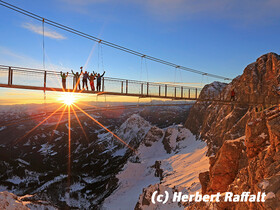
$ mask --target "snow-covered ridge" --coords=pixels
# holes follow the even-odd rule
[[[130,134],[134,137],[136,137],[132,134],[139,133],[139,127],[134,125],[144,126],[146,134],[143,136],[139,146],[137,149],[135,157],[126,163],[122,170],[117,176],[119,180],[119,187],[115,192],[104,201],[102,209],[134,209],[137,204],[141,203],[142,193],[144,189],[147,190],[153,189],[155,185],[168,190],[175,186],[183,190],[190,192],[200,191],[201,186],[200,186],[198,177],[199,173],[207,170],[209,166],[207,157],[206,156],[207,147],[205,142],[197,141],[195,136],[187,129],[180,126],[174,126],[163,129],[152,126],[147,122],[137,115],[133,115],[122,125],[120,130]],[[143,206],[144,209],[154,209],[155,206]],[[175,208],[170,203],[167,208]],[[170,150],[166,150],[167,144],[169,149]],[[158,172],[162,169],[162,173]]]

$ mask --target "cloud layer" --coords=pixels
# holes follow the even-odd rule
[[[44,31],[44,35],[47,37],[54,39],[61,40],[66,39],[66,37],[61,34],[57,33],[57,32],[52,30],[45,27]],[[22,27],[27,29],[37,34],[43,35],[42,25],[41,27],[41,25],[37,25],[29,23],[25,23],[21,25],[23,26]]]
[[[108,6],[124,4],[127,5],[135,5],[153,15],[160,18],[167,18],[171,19],[182,18],[192,18],[197,16],[202,17],[208,17],[210,16],[218,18],[231,18],[241,20],[248,20],[250,21],[258,19],[276,17],[280,17],[279,11],[280,9],[280,0],[253,0],[255,1],[249,0],[132,0],[118,0],[117,2],[114,0],[82,0],[84,1],[76,0],[60,0],[70,6],[77,11],[86,12],[91,5],[101,5]]]

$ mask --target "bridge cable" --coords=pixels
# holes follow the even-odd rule
[[[132,54],[136,56],[145,56],[145,58],[161,64],[170,66],[175,67],[177,66],[182,70],[198,74],[205,74],[209,76],[209,77],[226,80],[233,80],[231,79],[223,76],[215,75],[217,74],[206,73],[202,71],[182,66],[177,65],[168,61],[163,60],[155,57],[146,55],[140,52],[115,44],[111,42],[105,41],[91,35],[84,33],[80,31],[64,25],[51,20],[45,18],[45,23],[57,28],[58,28],[77,35],[100,43],[113,48]],[[1,0],[0,1],[0,5],[1,5],[7,8],[22,14],[37,20],[40,21],[42,20],[42,17],[33,13]]]
[[[44,17],[42,20],[42,34],[43,32],[42,36],[43,34],[42,42],[43,58],[43,68],[45,71],[45,34]],[[45,88],[44,89],[44,103],[46,107],[46,92]],[[45,85],[44,83],[44,87],[45,87],[46,83]]]
[[[98,73],[100,73],[100,42],[98,42],[98,47],[97,52],[98,50],[98,56],[97,54],[98,58],[97,57],[98,60],[98,66],[97,70],[98,68]]]
[[[147,75],[147,80],[149,83],[149,75],[147,63],[147,61],[144,57],[145,67]]]
[[[177,68],[175,66],[174,79],[174,83],[172,84],[176,85],[176,78]]]
[[[101,61],[102,71],[104,72],[105,71],[104,67],[103,56],[103,47],[100,43],[100,45],[101,53],[100,51],[101,55]]]

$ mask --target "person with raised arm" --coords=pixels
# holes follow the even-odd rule
[[[91,73],[89,77],[90,85],[92,91],[95,91],[94,82],[95,79],[97,74],[93,71],[93,73]]]
[[[82,73],[82,67],[81,70],[80,75],[77,71],[75,74],[73,70],[71,70],[71,71],[74,77],[73,80],[73,88],[74,90],[77,89],[81,90],[80,81],[80,77]]]
[[[62,85],[64,90],[66,90],[66,79],[68,76],[68,71],[67,74],[63,73],[62,74],[62,70],[60,73],[62,80]]]
[[[83,72],[83,67],[81,67],[81,73],[83,76],[82,82],[83,84],[83,89],[85,89],[85,85],[88,91],[88,82],[87,81],[89,77],[89,75],[87,71]]]
[[[101,76],[98,72],[97,79],[97,91],[100,92],[101,86],[101,78],[104,76],[105,72],[105,70]]]

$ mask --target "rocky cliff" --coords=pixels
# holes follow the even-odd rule
[[[196,115],[191,110],[191,114],[186,122],[186,126],[206,140],[209,146],[208,155],[212,155],[209,159],[210,165],[209,171],[200,174],[199,177],[202,187],[202,193],[210,194],[218,192],[232,192],[236,194],[240,194],[245,191],[254,194],[258,192],[266,192],[266,202],[216,203],[209,204],[203,203],[196,204],[190,207],[194,209],[199,208],[197,207],[206,209],[214,207],[216,209],[280,209],[280,111],[279,107],[280,67],[280,56],[274,53],[269,53],[258,58],[257,61],[247,66],[242,75],[236,78],[221,90],[221,97],[229,100],[231,89],[235,90],[238,103],[226,104],[219,104],[217,101],[207,105],[200,105],[204,102],[198,102],[192,109],[203,114],[202,122],[190,127],[190,123]]]
[[[266,106],[279,100],[280,88],[280,56],[274,53],[269,53],[260,57],[253,63],[246,67],[242,75],[234,79],[230,84],[218,83],[216,82],[204,87],[200,95],[200,99],[207,99],[207,97],[213,95],[211,92],[215,88],[214,94],[215,98],[219,97],[225,101],[230,101],[230,90],[234,89],[236,93],[236,100],[240,103],[233,103],[230,105],[219,102],[211,102],[213,103],[199,101],[191,108],[190,113],[185,125],[188,128],[195,134],[206,140],[209,146],[208,155],[215,154],[222,145],[225,140],[234,139],[244,136],[245,132],[246,123],[251,116],[253,104],[262,103]]]

